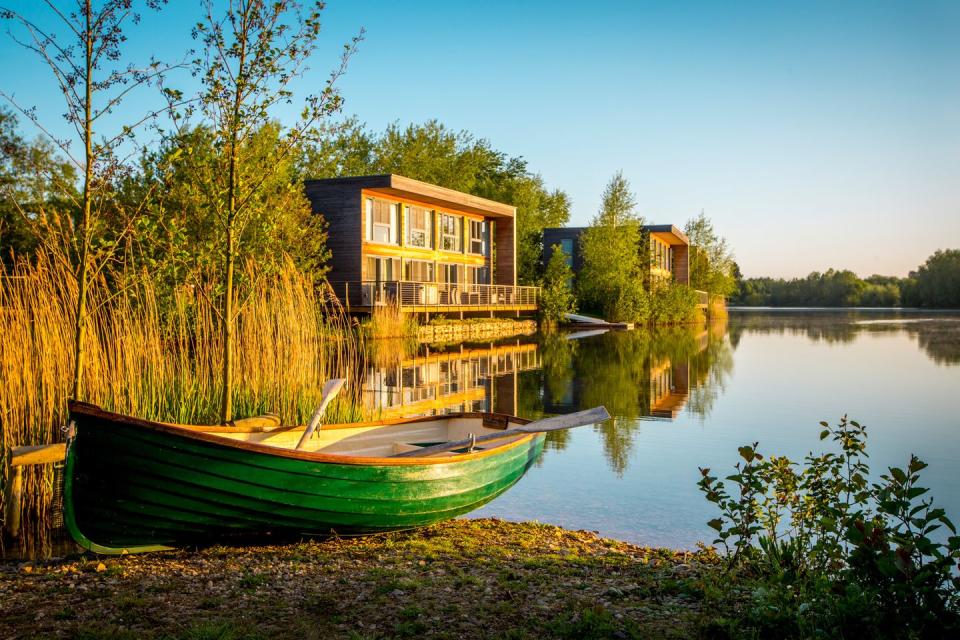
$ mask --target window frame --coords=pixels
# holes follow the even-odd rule
[[[443,212],[438,212],[438,223],[439,249],[451,253],[463,253],[463,216],[459,216],[454,214]],[[449,234],[445,228],[445,223],[449,220],[453,221],[454,227],[454,234]],[[448,248],[446,242],[449,237],[455,239],[455,248],[452,249]]]
[[[468,223],[466,226],[469,230],[468,236],[467,253],[474,255],[486,256],[488,243],[487,239],[488,231],[486,220],[482,219],[465,218]],[[479,238],[474,236],[474,225],[478,225],[480,232]],[[480,250],[475,252],[474,248],[474,242],[480,242]]]
[[[370,196],[365,196],[365,215],[366,222],[365,241],[382,245],[399,246],[401,204],[396,201]],[[386,223],[376,221],[376,206],[378,202],[386,205],[388,213],[388,222]],[[382,232],[386,227],[386,240],[378,239],[378,230]]]
[[[404,245],[412,248],[429,249],[434,249],[434,220],[435,214],[434,210],[421,206],[408,204],[404,204],[405,236]],[[424,212],[424,227],[415,227],[413,223],[413,218],[414,210],[418,210]],[[413,241],[413,233],[416,228],[418,234],[422,233],[424,244],[415,244]]]

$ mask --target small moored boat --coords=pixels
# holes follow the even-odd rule
[[[79,545],[96,553],[135,553],[226,539],[269,535],[284,537],[364,534],[424,526],[469,512],[492,500],[519,480],[543,450],[544,432],[525,430],[529,420],[496,414],[469,413],[325,426],[311,434],[310,427],[208,426],[171,425],[109,412],[91,404],[71,402],[70,409],[73,431],[67,447],[64,494],[65,524]],[[545,430],[575,426],[571,415],[540,422],[564,420],[565,426],[545,426]],[[599,409],[585,419],[595,423]]]

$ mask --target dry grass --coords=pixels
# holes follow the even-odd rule
[[[121,412],[158,420],[199,424],[216,422],[221,393],[219,368],[224,350],[213,296],[187,286],[176,291],[169,309],[161,309],[156,288],[149,277],[127,275],[111,281],[101,278],[91,284],[86,366],[81,399]],[[278,275],[262,278],[253,295],[244,300],[237,320],[234,404],[237,417],[273,412],[289,423],[303,423],[319,402],[321,388],[327,378],[356,376],[360,370],[361,346],[354,338],[347,319],[333,296],[319,291],[289,263]],[[10,447],[61,441],[72,374],[76,282],[66,262],[41,252],[33,263],[23,262],[0,279],[0,449],[6,455]],[[50,522],[51,478],[49,469],[33,468],[26,475],[21,552],[30,553],[30,544],[45,545]],[[359,381],[354,380],[346,397],[330,408],[331,421],[357,420]],[[255,264],[247,267],[247,278],[254,280]]]
[[[376,340],[415,337],[417,332],[417,321],[411,316],[402,312],[398,304],[388,304],[375,307],[369,319],[363,323],[364,333],[368,338]]]
[[[728,312],[725,298],[721,296],[711,296],[708,304],[707,315],[711,321],[724,321],[728,319]]]

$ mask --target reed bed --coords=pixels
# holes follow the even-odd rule
[[[418,324],[414,317],[401,311],[399,304],[393,303],[376,306],[368,319],[363,322],[362,326],[364,335],[373,340],[379,340],[405,338],[415,338],[417,334]]]
[[[83,378],[83,399],[109,409],[155,420],[199,424],[217,422],[222,390],[220,369],[223,345],[214,295],[189,286],[177,288],[171,302],[161,307],[158,288],[146,274],[124,274],[91,282],[86,365]],[[286,423],[304,423],[319,402],[323,382],[337,376],[352,380],[344,395],[328,409],[328,422],[360,420],[360,377],[364,349],[335,297],[298,272],[290,261],[275,275],[257,278],[255,264],[247,264],[245,278],[258,284],[249,297],[238,299],[239,312],[235,334],[234,406],[237,418],[274,412]],[[0,275],[0,452],[7,456],[11,447],[57,442],[63,440],[72,375],[76,281],[66,261],[41,251],[32,262],[23,262]],[[21,553],[32,555],[47,545],[52,518],[53,476],[49,466],[25,468],[24,500],[19,541]]]

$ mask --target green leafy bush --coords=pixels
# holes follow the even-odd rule
[[[697,318],[697,294],[691,287],[668,281],[653,289],[649,298],[649,318],[652,323],[661,325],[668,324],[676,324],[690,322]]]
[[[703,468],[698,485],[707,499],[718,507],[720,514],[707,523],[718,532],[714,543],[724,547],[728,561],[728,574],[718,581],[721,603],[738,611],[724,632],[732,636],[791,637],[955,637],[960,631],[960,573],[960,537],[942,509],[936,508],[918,476],[926,464],[913,455],[905,468],[892,468],[871,483],[866,451],[867,427],[844,417],[835,427],[822,422],[821,440],[832,440],[838,450],[817,455],[808,454],[801,466],[785,457],[761,455],[755,443],[741,447],[735,472],[722,481]]]
[[[545,324],[551,325],[564,320],[567,313],[572,313],[576,311],[576,300],[572,286],[574,274],[571,268],[567,263],[567,257],[560,245],[553,245],[551,257],[546,268],[542,288],[540,306],[540,312]]]

